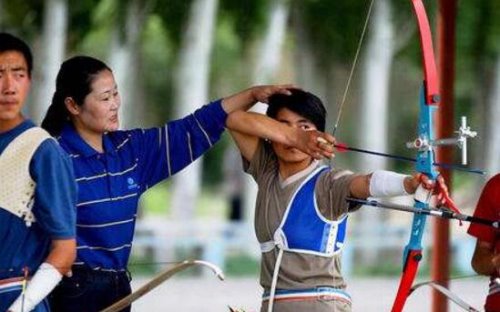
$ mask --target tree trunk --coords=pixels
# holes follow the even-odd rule
[[[360,123],[362,126],[359,139],[360,144],[363,148],[386,152],[388,151],[388,132],[387,128],[388,110],[389,100],[388,102],[390,75],[394,52],[394,31],[391,18],[392,15],[389,1],[385,0],[380,0],[375,2],[372,32],[367,44],[366,56],[363,63],[362,92],[360,115],[361,118]],[[377,169],[384,169],[387,165],[387,159],[383,157],[374,157],[371,155],[360,154],[360,161],[358,167],[363,171],[371,171]]]
[[[296,80],[299,86],[303,87],[306,90],[316,95],[324,101],[326,98],[326,82],[320,78],[325,76],[318,73],[318,66],[316,58],[312,48],[311,39],[305,27],[302,14],[302,4],[297,2],[292,12],[292,18],[293,32],[295,36],[295,48],[294,53],[297,70]]]
[[[186,116],[208,101],[209,74],[210,64],[210,56],[213,44],[213,38],[218,0],[193,0],[186,29],[183,35],[179,56],[178,66],[176,70],[174,86],[174,104],[175,116],[178,118]],[[200,159],[173,177],[173,186],[172,209],[175,220],[191,220],[194,214],[196,199],[199,193],[201,178],[202,160]]]
[[[133,0],[128,2],[124,28],[117,21],[113,30],[110,52],[110,65],[113,71],[119,90],[121,98],[120,118],[121,128],[127,129],[134,127],[139,127],[144,120],[146,107],[144,92],[141,76],[141,67],[142,63],[140,53],[140,40],[147,14],[145,2],[141,0]],[[122,28],[126,30],[122,34]]]
[[[500,54],[497,55],[494,77],[494,81],[491,89],[491,93],[489,97],[486,116],[487,118],[485,123],[486,127],[485,138],[485,169],[488,174],[492,176],[500,171],[500,97]]]
[[[282,47],[285,37],[289,11],[289,3],[285,0],[278,0],[273,2],[269,12],[267,29],[258,56],[258,60],[254,74],[254,84],[266,84],[272,82],[275,78],[276,73],[280,64],[280,57],[282,54]],[[245,219],[249,222],[253,222],[257,193],[257,187],[254,180],[247,174],[242,172],[244,183],[243,206]],[[258,102],[251,110],[256,112],[265,113],[267,109],[267,105]]]
[[[258,61],[255,67],[254,78],[254,84],[267,84],[273,82],[277,70],[280,64],[281,50],[285,37],[286,27],[288,18],[289,6],[287,0],[278,0],[273,2],[269,15],[269,21],[265,37],[260,48],[258,55]],[[258,102],[251,110],[254,111],[264,113],[267,109],[267,105]]]
[[[33,79],[37,81],[35,85],[35,104],[31,109],[31,115],[33,120],[37,123],[41,122],[52,100],[53,95],[55,91],[55,85],[56,77],[65,54],[67,36],[68,10],[66,0],[46,0],[44,9],[43,28],[41,49],[41,53],[34,53],[34,57],[38,60],[35,63],[38,69],[35,73],[39,73]]]
[[[388,98],[391,67],[394,53],[394,33],[390,3],[386,0],[377,0],[374,5],[372,31],[367,44],[366,55],[363,62],[362,93],[360,116],[360,122],[359,143],[362,148],[384,152],[388,152],[388,146],[387,142],[388,136],[387,124],[389,103]],[[375,157],[371,155],[360,154],[358,168],[365,173],[378,169],[385,169],[388,161],[383,157]],[[362,229],[371,229],[373,224],[383,224],[385,217],[380,211],[373,209],[361,209],[359,217]],[[362,262],[367,265],[375,263],[378,259],[378,249],[370,248],[365,251]],[[373,234],[369,231],[361,231],[366,237],[362,241],[369,241]]]

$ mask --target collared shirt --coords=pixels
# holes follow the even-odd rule
[[[0,209],[0,279],[23,276],[23,268],[27,267],[31,276],[47,256],[50,250],[51,240],[56,239],[69,239],[75,237],[75,219],[76,187],[71,162],[68,156],[54,140],[45,140],[37,149],[31,160],[29,168],[31,178],[36,182],[34,202],[32,210],[37,220],[30,227],[20,218],[4,209]],[[27,120],[11,130],[0,134],[0,155],[15,138],[25,131],[35,126],[31,121]],[[4,295],[9,297],[0,298],[0,311],[6,310],[11,302],[8,298],[16,298],[20,291],[21,285],[0,291],[0,297]]]
[[[473,216],[494,221],[500,220],[500,174],[497,174],[488,181],[483,190]],[[491,243],[494,247],[496,253],[500,252],[500,242],[498,230],[488,226],[476,223],[471,223],[468,230],[469,234],[483,241]]]
[[[480,197],[473,216],[494,221],[500,220],[500,174],[497,174],[488,181],[483,190]],[[500,252],[500,236],[498,230],[488,226],[476,223],[471,223],[468,230],[468,234],[472,235],[478,239],[492,244],[495,253]],[[485,306],[485,311],[496,311],[500,310],[500,286],[496,280],[499,275],[498,273],[491,275],[488,295]]]
[[[79,191],[77,207],[77,259],[75,264],[84,264],[94,269],[121,270],[126,268],[131,249],[139,197],[150,187],[178,172],[200,156],[220,139],[223,132],[227,115],[223,109],[220,100],[200,108],[185,118],[169,122],[164,127],[108,132],[103,137],[104,153],[97,152],[82,139],[71,124],[66,125],[58,139],[61,145],[72,158]]]
[[[260,244],[274,239],[274,234],[282,221],[288,204],[300,185],[305,181],[310,173],[320,166],[319,162],[314,161],[306,168],[283,180],[279,175],[278,160],[271,146],[261,140],[258,149],[250,162],[244,162],[245,169],[256,181],[258,188],[254,225],[257,238]],[[341,264],[341,255],[337,254],[332,257],[321,257],[309,254],[284,252],[277,282],[277,289],[305,289],[320,286],[327,286],[342,288],[346,286],[340,270]],[[332,169],[320,174],[314,189],[318,212],[327,220],[337,220],[352,209],[344,199],[351,194],[349,186],[355,176],[349,171]],[[263,288],[267,290],[271,288],[273,273],[277,259],[277,248],[271,252],[263,253],[261,261],[260,283]]]

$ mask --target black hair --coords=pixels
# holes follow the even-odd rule
[[[291,95],[275,94],[270,97],[268,102],[269,106],[267,113],[268,116],[275,119],[278,113],[281,109],[286,108],[303,117],[312,122],[318,130],[323,132],[325,130],[326,116],[326,110],[321,100],[312,93],[297,89],[291,89]]]
[[[33,66],[33,59],[31,50],[26,42],[25,42],[19,38],[12,35],[4,32],[0,32],[0,53],[11,51],[16,51],[22,54],[27,64],[28,68],[27,67],[29,77],[31,77]]]
[[[68,119],[69,119],[69,113],[64,102],[66,98],[71,97],[77,105],[82,106],[85,98],[91,91],[91,85],[96,75],[105,70],[112,70],[103,62],[94,58],[86,56],[75,56],[62,63],[56,79],[56,89],[53,96],[52,102],[42,122],[41,126],[53,136],[59,135]]]

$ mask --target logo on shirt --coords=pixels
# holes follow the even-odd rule
[[[133,178],[129,177],[128,179],[127,177],[128,188],[129,190],[136,189],[139,187],[135,182]]]

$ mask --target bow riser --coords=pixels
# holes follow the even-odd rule
[[[416,170],[424,174],[432,180],[436,180],[438,173],[434,168],[434,152],[432,148],[432,143],[434,140],[434,132],[433,128],[434,114],[437,108],[437,104],[440,100],[438,78],[432,42],[432,37],[429,23],[425,9],[421,0],[412,0],[414,10],[417,20],[419,30],[423,64],[424,68],[424,78],[423,85],[420,92],[419,103],[420,112],[419,115],[418,137],[413,144],[418,150],[416,160]],[[409,242],[405,248],[403,259],[404,260],[403,271],[398,290],[391,312],[398,312],[402,311],[418,270],[419,263],[422,258],[422,237],[424,232],[426,220],[426,215],[414,215],[411,233]],[[429,210],[428,198],[423,199],[418,197],[415,201],[414,208],[421,210]]]
[[[436,106],[430,105],[425,102],[425,85],[421,88],[419,105],[420,109],[418,128],[418,136],[422,145],[419,148],[416,159],[416,170],[428,176],[431,180],[435,180],[439,174],[434,168],[435,159],[434,158],[434,152],[431,144],[434,140],[433,118],[437,108]]]
[[[422,239],[425,228],[427,215],[416,214],[413,218],[412,227],[409,242],[405,247],[403,258],[403,271],[396,297],[391,312],[397,312],[402,311],[418,270],[419,263],[422,258]],[[433,115],[437,107],[426,103],[425,83],[421,90],[419,104],[420,108],[418,134],[419,139],[422,144],[419,148],[416,159],[416,170],[421,173],[425,174],[430,179],[434,181],[437,177],[439,173],[434,168],[434,153],[431,146],[428,142],[432,142],[434,138],[433,123]],[[428,210],[429,206],[428,202],[419,198],[419,200],[415,199],[414,208],[421,210]]]

